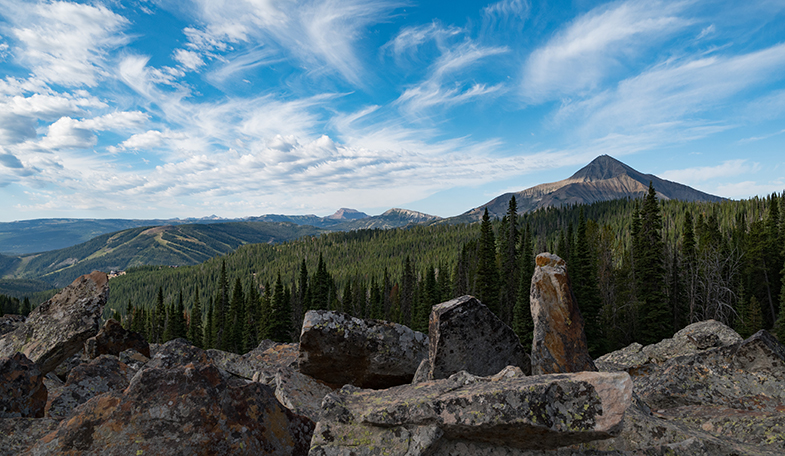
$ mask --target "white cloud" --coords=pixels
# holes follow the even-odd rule
[[[385,0],[370,2],[362,0],[291,1],[287,0],[194,0],[197,18],[204,26],[200,28],[190,27],[185,30],[192,49],[207,52],[230,49],[233,43],[271,46],[315,69],[316,74],[327,68],[341,75],[345,80],[355,85],[362,85],[362,75],[366,72],[354,48],[365,32],[366,27],[383,20],[396,8],[406,3],[401,1]],[[232,60],[232,55],[224,54],[223,59]]]
[[[88,148],[96,144],[97,140],[94,131],[123,130],[140,127],[148,118],[146,114],[139,112],[118,112],[83,120],[76,120],[70,117],[62,117],[48,127],[46,136],[39,142],[39,146],[46,150],[53,150],[67,148]]]
[[[100,78],[105,75],[104,60],[107,51],[118,48],[128,42],[128,38],[119,32],[128,25],[128,21],[100,4],[94,6],[67,2],[37,3],[31,6],[29,3],[3,2],[3,7],[6,11],[5,17],[12,23],[11,32],[20,44],[17,51],[19,61],[31,69],[36,76],[46,81],[67,86],[96,86]]]
[[[532,52],[524,66],[522,86],[522,94],[530,103],[538,103],[560,97],[581,94],[596,88],[613,73],[623,67],[624,60],[688,25],[689,21],[676,16],[684,4],[676,2],[644,1],[616,3],[611,6],[601,6],[580,17],[559,33],[544,46]]]
[[[761,167],[756,163],[749,163],[744,159],[726,161],[717,166],[697,167],[678,170],[669,170],[660,174],[659,177],[669,180],[688,184],[698,183],[720,178],[733,177],[757,171]]]
[[[587,131],[623,131],[647,128],[662,131],[662,139],[669,140],[668,132],[681,131],[698,138],[729,128],[727,115],[723,122],[717,123],[700,119],[697,115],[721,107],[742,91],[766,85],[783,79],[785,74],[785,43],[751,53],[727,57],[709,57],[683,61],[670,62],[620,82],[615,90],[608,90],[580,102],[565,104],[555,118],[560,123],[582,119],[584,123],[581,129]]]
[[[196,52],[183,49],[178,49],[173,53],[173,58],[177,61],[186,69],[190,71],[196,71],[201,67],[205,65],[205,63],[200,55]]]

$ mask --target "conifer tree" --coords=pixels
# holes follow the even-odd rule
[[[637,255],[634,251],[634,262],[637,298],[641,305],[640,311],[641,319],[640,342],[645,345],[655,343],[672,335],[672,325],[673,317],[666,298],[665,291],[664,243],[662,237],[662,224],[659,205],[653,185],[650,183],[648,192],[644,200],[640,215],[640,225],[637,242]]]
[[[477,294],[478,299],[497,315],[499,315],[499,308],[498,269],[496,261],[496,247],[495,238],[487,209],[486,207],[481,224],[481,231],[479,243],[479,253],[477,273]]]
[[[260,318],[257,324],[258,328],[258,336],[260,341],[264,339],[271,339],[272,297],[272,290],[269,282],[266,282],[264,286],[264,291],[260,298]]]
[[[254,284],[250,284],[247,291],[245,310],[246,312],[243,339],[244,343],[243,349],[243,353],[246,353],[256,347],[260,341],[258,335],[258,323],[260,316],[259,295]]]
[[[185,316],[185,310],[184,306],[182,288],[179,292],[178,302],[173,316],[174,324],[175,324],[174,335],[175,338],[187,338],[187,330]]]
[[[226,320],[227,327],[225,331],[227,335],[226,340],[225,350],[237,353],[242,352],[243,342],[242,337],[244,333],[244,326],[245,318],[244,303],[245,299],[240,279],[238,276],[235,282]]]
[[[204,342],[203,344],[205,349],[215,348],[215,331],[214,308],[214,302],[212,296],[209,301],[208,308],[206,323],[204,328],[204,332],[203,337]]]
[[[279,273],[277,277],[275,288],[272,298],[272,304],[270,322],[270,339],[277,342],[290,342],[292,329],[291,315],[291,311],[288,300],[286,299],[284,287]]]
[[[222,263],[218,287],[219,288],[218,295],[215,301],[213,328],[214,345],[221,350],[225,350],[227,345],[226,322],[227,313],[229,305],[229,298],[228,281],[226,269],[226,262],[224,258]]]
[[[300,316],[304,316],[304,315],[310,308],[311,304],[308,298],[310,296],[308,292],[308,273],[306,263],[304,257],[301,263],[299,277],[298,297],[299,299],[301,313]]]
[[[195,292],[194,301],[191,312],[190,323],[188,329],[188,339],[196,346],[200,348],[204,347],[204,343],[202,319],[202,312],[199,295],[199,289],[197,285]]]
[[[159,287],[155,311],[153,315],[154,319],[153,328],[153,338],[155,342],[160,343],[164,342],[163,338],[166,321],[166,308],[164,302],[162,287]]]
[[[507,212],[505,216],[506,224],[504,230],[500,230],[500,240],[499,238],[502,271],[500,277],[500,316],[503,320],[508,321],[512,320],[513,309],[517,300],[518,288],[520,278],[519,269],[519,258],[518,243],[520,235],[518,228],[517,202],[513,195],[509,202]]]
[[[29,315],[31,311],[31,306],[30,301],[28,297],[24,297],[20,306],[20,315],[26,316],[30,316]]]
[[[401,323],[407,326],[411,326],[412,324],[414,298],[416,283],[416,278],[413,265],[412,265],[409,254],[407,255],[404,262],[400,291],[400,301]]]
[[[383,319],[385,318],[383,306],[382,294],[378,284],[375,278],[372,278],[370,288],[370,319]]]
[[[690,324],[696,322],[697,308],[697,288],[698,284],[697,267],[697,252],[693,220],[691,212],[687,211],[685,215],[684,227],[683,227],[681,252],[682,264],[681,271],[684,277],[683,283],[686,294],[686,309],[684,309],[685,315],[683,323]]]
[[[579,220],[576,243],[572,258],[571,265],[567,265],[575,296],[584,321],[584,327],[589,347],[589,351],[592,357],[597,357],[603,353],[602,327],[600,321],[601,299],[599,294],[597,269],[587,232],[587,224],[584,213],[584,208],[580,207]]]

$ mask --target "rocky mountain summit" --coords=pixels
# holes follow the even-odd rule
[[[202,455],[266,454],[275,455],[414,455],[773,455],[785,452],[785,347],[764,330],[743,341],[733,330],[715,321],[699,322],[656,344],[644,347],[637,343],[592,361],[588,355],[579,310],[565,277],[565,262],[552,254],[540,254],[531,289],[531,307],[535,325],[532,354],[524,353],[512,330],[476,299],[467,295],[433,307],[427,335],[393,323],[359,319],[334,311],[310,311],[305,315],[299,343],[287,344],[265,341],[244,355],[201,349],[182,338],[152,346],[111,319],[99,328],[97,317],[105,301],[108,285],[100,273],[83,276],[25,319],[5,315],[0,325],[9,329],[0,339],[0,455]]]
[[[643,174],[609,155],[601,155],[569,177],[560,181],[542,184],[517,192],[506,193],[497,197],[485,204],[464,213],[459,218],[469,220],[480,220],[486,207],[491,216],[500,218],[505,215],[511,198],[515,196],[519,214],[547,207],[574,204],[586,204],[623,198],[638,198],[645,195],[650,181],[654,186],[660,199],[675,199],[685,201],[720,201],[724,198],[702,192],[685,185],[663,179],[651,174]]]

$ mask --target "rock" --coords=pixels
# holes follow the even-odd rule
[[[381,391],[365,390],[348,385],[324,398],[322,409],[322,419],[317,425],[311,444],[311,455],[365,455],[388,454],[425,455],[460,442],[472,442],[493,447],[499,455],[508,450],[544,450],[612,437],[621,431],[621,423],[632,397],[632,383],[628,374],[588,372],[539,376],[522,376],[520,370],[509,369],[495,377],[477,377],[463,371],[445,379],[396,387]]]
[[[675,357],[660,365],[651,365],[649,373],[634,378],[637,393],[654,411],[686,406],[715,406],[745,410],[774,411],[785,410],[785,348],[769,333],[762,330],[742,342],[689,355]]]
[[[49,372],[54,374],[64,382],[67,378],[72,369],[81,364],[89,362],[89,360],[85,359],[83,350],[70,356],[59,364],[54,370]]]
[[[428,381],[431,367],[430,361],[427,357],[421,361],[421,362],[412,380],[411,384],[415,385],[421,383]]]
[[[97,395],[111,391],[124,389],[128,386],[132,372],[130,368],[116,357],[109,355],[102,355],[87,364],[82,364],[76,367],[71,371],[65,384],[57,393],[51,395],[46,406],[47,416],[56,419],[63,419],[70,415],[74,408]]]
[[[82,349],[85,341],[97,333],[102,312],[108,297],[108,279],[105,273],[96,271],[88,275],[81,276],[55,296],[37,307],[32,311],[23,325],[0,339],[0,357],[7,357],[16,352],[21,352],[37,364],[44,375],[52,371],[62,362]]]
[[[536,258],[536,266],[530,289],[530,305],[534,326],[531,359],[533,375],[597,370],[588,352],[587,342],[583,327],[583,321],[570,284],[565,261],[557,256],[549,253],[541,253]]]
[[[169,369],[190,364],[213,364],[212,360],[205,351],[193,345],[188,341],[181,338],[176,338],[158,346],[152,358],[144,366],[142,370],[152,368]]]
[[[60,421],[47,418],[2,418],[0,421],[0,456],[18,456],[46,435],[56,429]]]
[[[514,331],[474,297],[464,296],[432,307],[429,324],[429,356],[430,368],[427,379],[437,379],[446,378],[455,373],[464,370],[475,375],[484,376],[495,374],[508,365],[519,366],[530,373],[530,360]]]
[[[12,314],[7,314],[0,317],[0,336],[4,335],[8,333],[12,332],[22,325],[23,325],[26,320],[25,316]]]
[[[126,330],[120,323],[113,319],[108,319],[97,335],[88,339],[85,343],[85,354],[88,359],[94,359],[101,355],[107,354],[117,356],[122,352],[128,349],[133,349],[150,359],[150,351],[148,343],[141,334]]]
[[[47,390],[44,384],[44,378],[37,365],[21,353],[15,353],[10,358],[0,358],[0,418],[8,418],[23,417],[40,418],[44,416],[44,409],[47,399]]]
[[[241,378],[251,379],[261,370],[269,370],[274,374],[278,367],[297,368],[298,344],[294,343],[279,343],[269,340],[263,340],[255,349],[243,355],[236,354],[213,349],[207,350],[207,354],[218,367]]]
[[[253,380],[267,385],[274,389],[276,399],[285,407],[295,413],[309,418],[315,422],[319,421],[322,401],[325,396],[334,390],[330,387],[306,375],[285,367],[278,367],[272,376],[269,371],[261,371],[254,376]]]
[[[199,454],[222,455],[248,454],[283,455],[306,455],[313,428],[311,420],[294,414],[279,404],[270,388],[257,382],[233,386],[198,347],[187,351],[181,339],[163,345],[158,353],[133,379],[127,388],[98,395],[75,409],[69,419],[62,421],[56,431],[39,440],[30,450],[31,455],[55,455],[75,453],[89,455],[134,455],[147,454],[186,455]],[[191,361],[184,365],[173,364],[178,356]]]
[[[629,371],[633,376],[637,374],[637,370],[650,363],[662,363],[674,357],[692,354],[712,348],[725,347],[741,342],[742,338],[734,331],[725,325],[714,320],[709,320],[689,325],[676,333],[672,338],[665,339],[658,343],[643,347],[639,343],[634,343],[622,349],[606,354],[594,361],[600,371]]]
[[[127,365],[133,372],[138,372],[148,361],[149,363],[149,358],[140,353],[133,349],[127,349],[119,354],[119,360],[123,363]]]
[[[298,363],[300,372],[333,385],[350,384],[366,388],[385,388],[410,383],[420,363],[428,354],[428,336],[402,325],[378,320],[363,320],[338,312],[318,310],[307,312],[304,319],[300,339]]]

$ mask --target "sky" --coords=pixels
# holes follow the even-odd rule
[[[567,178],[600,154],[608,154],[641,171],[724,197],[739,199],[785,191],[785,0],[718,1],[575,1],[219,0],[139,0],[87,2],[0,0],[0,222],[41,218],[129,218],[246,217],[272,213],[329,215],[343,206],[375,215],[395,206],[441,216],[458,215],[501,194]]]

